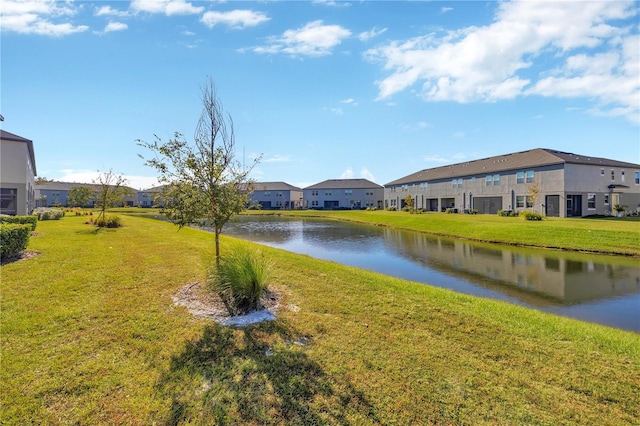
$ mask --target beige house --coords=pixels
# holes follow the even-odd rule
[[[540,148],[530,150],[429,169],[422,170],[391,182],[385,185],[385,207],[403,208],[407,195],[413,199],[415,208],[431,211],[441,211],[466,212],[472,209],[479,213],[494,214],[501,210],[523,211],[530,210],[556,217],[577,217],[593,215],[617,215],[616,206],[625,206],[625,214],[638,212],[640,208],[640,164]]]
[[[33,141],[0,129],[0,214],[17,215],[24,215],[31,214],[35,207],[35,178],[37,174]]]

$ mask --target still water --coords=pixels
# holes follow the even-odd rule
[[[552,313],[640,333],[640,264],[636,259],[509,247],[434,237],[420,233],[375,226],[314,219],[297,219],[269,216],[241,216],[224,227],[225,234],[321,259],[328,260],[401,278],[478,296],[498,299]]]

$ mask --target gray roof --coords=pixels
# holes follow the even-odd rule
[[[301,191],[301,189],[285,182],[253,182],[253,190],[278,191]]]
[[[0,129],[0,140],[4,140],[14,142],[22,142],[27,144],[27,147],[33,168],[34,176],[37,176],[36,164],[33,143],[31,140],[22,137],[6,131]]]
[[[423,170],[388,183],[384,186],[390,186],[423,182],[469,176],[476,176],[485,174],[560,164],[579,164],[606,167],[617,167],[640,168],[639,164],[577,154],[542,148],[497,156]]]
[[[379,189],[383,188],[382,186],[370,181],[366,179],[330,179],[304,188],[305,190],[314,189]]]

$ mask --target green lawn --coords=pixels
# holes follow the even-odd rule
[[[331,211],[313,210],[291,211],[268,211],[248,211],[244,214],[277,214],[300,217],[320,217],[352,221],[419,231],[437,235],[461,238],[485,242],[611,254],[640,256],[640,217],[614,218],[546,218],[542,221],[527,221],[518,217],[500,217],[496,215],[477,215],[434,213],[412,214],[406,212],[376,211]]]
[[[277,320],[239,330],[221,327],[208,320],[196,320],[184,308],[173,306],[171,297],[186,283],[203,279],[213,253],[213,235],[193,229],[178,230],[171,224],[143,217],[123,216],[124,229],[98,230],[84,223],[86,217],[67,217],[59,221],[41,221],[28,247],[41,255],[1,266],[1,307],[0,424],[205,424],[401,424],[535,424],[634,425],[640,417],[640,335],[551,315],[499,302],[459,294],[266,247],[260,249],[276,263],[272,287],[285,294]],[[222,254],[250,243],[222,236]],[[430,215],[407,216],[411,220],[426,220]]]

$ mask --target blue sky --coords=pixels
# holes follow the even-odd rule
[[[201,111],[201,87],[212,77],[225,112],[233,117],[238,161],[263,156],[250,177],[258,181],[284,181],[301,188],[333,178],[366,178],[382,185],[422,169],[540,147],[640,163],[640,2],[549,2],[291,1],[229,2],[172,0],[90,1],[0,0],[1,28],[1,128],[34,141],[38,176],[67,181],[90,182],[99,170],[123,174],[136,189],[154,185],[155,171],[145,166],[137,154],[150,154],[135,144],[136,139],[152,141],[155,133],[165,141],[178,131],[191,140]]]

